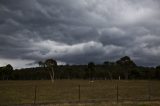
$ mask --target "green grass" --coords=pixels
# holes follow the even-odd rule
[[[79,90],[78,86],[80,85],[80,98],[81,102],[90,102],[92,101],[100,103],[100,105],[105,106],[117,106],[117,105],[118,104],[113,104],[103,105],[106,103],[102,103],[106,101],[109,102],[116,102],[117,96],[116,98],[117,92],[116,87],[118,83],[119,95],[119,100],[120,102],[125,101],[133,101],[140,100],[145,101],[149,100],[149,92],[151,100],[160,100],[160,81],[145,81],[141,80],[123,81],[98,80],[92,83],[88,83],[90,82],[86,80],[56,80],[54,84],[51,83],[51,81],[45,80],[40,80],[36,81],[0,81],[0,105],[5,105],[5,104],[9,105],[14,104],[25,104],[32,103],[34,102],[35,94],[35,86],[37,86],[37,94],[36,103],[50,103],[54,102],[59,103],[67,103],[62,105],[63,106],[72,106],[72,104],[66,104],[69,102],[75,102],[79,101]],[[151,105],[145,104],[135,104],[133,105],[136,106],[149,106]],[[119,104],[118,106],[134,106],[130,104],[125,105],[126,103],[124,104]],[[85,104],[85,106],[91,106],[94,104]],[[80,106],[84,106],[84,104],[79,104]],[[98,106],[98,104],[94,105]]]

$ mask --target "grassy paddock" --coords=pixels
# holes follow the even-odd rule
[[[61,104],[56,104],[52,105],[54,104],[42,105],[38,105],[41,106],[160,106],[160,103],[158,102],[153,102],[155,103],[151,102],[143,102],[139,103],[133,102],[119,103],[118,104],[116,103],[112,103],[103,102],[99,103],[86,103],[72,104],[67,103]]]
[[[136,101],[159,101],[160,99],[160,81],[151,81],[139,80],[123,81],[125,80],[119,81],[101,80],[97,80],[93,82],[90,82],[86,80],[56,80],[54,84],[51,83],[51,81],[45,80],[40,80],[36,81],[0,81],[0,105],[22,104],[34,103],[34,99],[36,103],[63,103],[59,106],[72,106],[72,104],[66,104],[69,102],[77,102],[80,98],[80,102],[86,102],[90,101],[90,102],[94,101],[94,103],[99,102],[96,106],[100,103],[101,106],[105,106],[103,102],[107,102],[109,104],[106,106],[116,106],[118,105],[110,102],[117,102],[117,84],[118,86],[118,95],[119,105],[117,106],[132,106],[133,103],[126,103],[121,104],[122,102],[127,101],[134,101],[134,106],[150,106],[150,105],[138,102]],[[76,105],[85,106],[91,106],[96,104],[78,104]],[[80,86],[80,96],[79,93],[79,84]],[[160,104],[158,105],[154,104],[153,106],[159,106]],[[35,89],[36,91],[36,99],[35,96]]]

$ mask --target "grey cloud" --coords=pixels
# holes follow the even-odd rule
[[[43,59],[41,60],[51,57],[53,57],[58,60],[68,62],[66,63],[78,64],[82,64],[87,63],[90,61],[95,61],[95,59],[97,63],[100,63],[106,59],[114,60],[116,56],[122,56],[123,52],[120,51],[124,50],[124,48],[119,46],[110,45],[106,45],[106,46],[101,43],[92,41],[84,43],[75,44],[71,45],[65,44],[66,43],[61,44],[58,42],[53,41],[49,40],[45,40],[34,43],[36,42],[31,42],[33,46],[33,50],[36,50],[33,52],[25,55],[25,56],[30,59]],[[43,51],[44,50],[46,51]]]
[[[158,10],[160,9],[160,0],[127,0],[123,1],[117,0],[53,0],[7,0],[1,0],[0,3],[0,58],[9,60],[12,59],[19,59],[33,61],[37,61],[39,60],[53,57],[54,58],[61,62],[81,64],[86,63],[90,61],[94,61],[98,63],[102,62],[106,60],[115,60],[125,55],[128,55],[135,60],[137,64],[150,66],[154,66],[159,64],[160,60],[158,59],[160,51],[159,50],[160,45],[159,41],[160,27],[160,14]]]

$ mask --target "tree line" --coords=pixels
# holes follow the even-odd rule
[[[121,79],[125,80],[144,79],[151,79],[160,80],[160,66],[154,67],[148,67],[138,66],[134,63],[135,62],[129,58],[131,57],[125,56],[114,62],[105,61],[103,64],[96,64],[93,62],[89,62],[88,64],[84,65],[57,65],[57,64],[56,60],[52,59],[48,59],[43,62],[44,61],[38,61],[39,67],[27,68],[21,69],[17,69],[13,70],[12,66],[10,64],[6,66],[2,67],[0,67],[0,79],[3,80],[46,80],[50,79],[53,83],[55,79],[78,79],[97,80],[108,80]]]

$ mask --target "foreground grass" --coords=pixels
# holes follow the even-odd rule
[[[51,81],[45,80],[41,80],[37,81],[0,81],[0,105],[2,105],[9,104],[7,105],[16,104],[23,104],[34,103],[35,97],[35,87],[37,88],[36,91],[36,103],[51,103],[55,102],[60,103],[68,103],[69,101],[74,102],[79,101],[79,84],[80,86],[80,101],[92,101],[92,100],[96,102],[102,101],[116,101],[117,99],[117,83],[118,85],[118,97],[119,101],[126,101],[139,100],[146,101],[150,99],[153,100],[160,100],[160,81],[137,81],[139,80],[131,81],[111,81],[107,80],[105,81],[101,81],[99,80],[92,83],[88,83],[90,82],[86,80],[58,80],[53,84],[52,85]],[[100,106],[151,106],[147,104],[138,104],[134,105],[130,104],[113,104],[100,103],[100,105],[96,104],[78,104],[76,105],[89,106],[93,106],[91,105]],[[72,104],[63,104],[59,106],[72,106]],[[153,106],[160,106],[160,105],[153,104],[155,105]]]
[[[120,104],[112,103],[101,103],[87,104],[69,104],[65,103],[67,104],[62,104],[52,105],[54,104],[46,105],[40,105],[43,106],[160,106],[160,104],[158,103],[118,103]]]
[[[160,102],[137,102],[139,103],[133,102],[125,102],[121,103],[109,102],[110,103],[106,102],[102,102],[100,103],[70,103],[56,104],[47,104],[39,105],[41,104],[35,105],[20,105],[23,106],[160,106]]]

